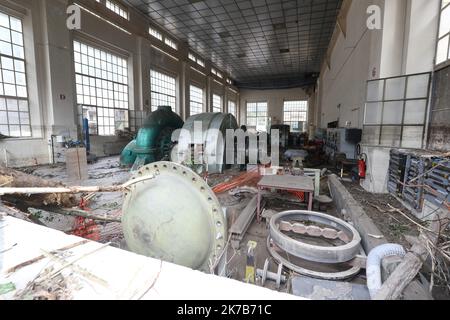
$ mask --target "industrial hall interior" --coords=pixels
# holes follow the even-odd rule
[[[450,300],[450,0],[15,0],[0,0],[0,300],[413,300]]]

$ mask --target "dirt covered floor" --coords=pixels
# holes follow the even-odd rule
[[[66,167],[64,163],[53,165],[42,165],[30,167],[18,168],[18,170],[45,179],[63,183],[69,186],[106,186],[119,185],[126,182],[130,179],[131,175],[128,168],[124,168],[120,167],[119,156],[102,158],[95,163],[88,165],[88,179],[81,181],[70,181],[67,176]],[[87,202],[85,210],[92,214],[102,216],[118,218],[122,215],[123,193],[97,193]],[[121,248],[125,248],[122,231],[120,223],[109,223],[97,222],[92,226],[87,226],[84,231],[92,230],[93,235],[91,239],[104,243],[111,242],[111,245]],[[24,212],[28,208],[21,208]],[[51,207],[45,209],[51,211]],[[20,203],[16,205],[20,208]]]
[[[404,208],[400,202],[394,197],[388,194],[373,194],[366,191],[357,183],[343,182],[344,185],[354,198],[359,202],[366,213],[372,220],[386,238],[387,242],[400,244],[407,248],[411,246],[406,240],[405,236],[412,236],[416,237],[419,235],[417,226],[410,220],[398,212],[392,209],[392,207],[400,210],[415,222],[420,223],[411,213],[408,209]]]
[[[402,244],[407,248],[411,247],[404,236],[418,236],[417,226],[411,221],[419,223],[393,196],[382,194],[378,195],[366,192],[356,183],[344,182],[345,186],[379,228],[389,242]],[[65,164],[36,166],[18,169],[22,171],[46,179],[63,183],[67,185],[102,186],[118,185],[124,183],[130,179],[131,175],[128,168],[121,168],[118,157],[108,157],[88,166],[88,179],[84,181],[73,182],[69,181],[66,173]],[[245,275],[247,245],[248,241],[255,241],[257,245],[255,255],[257,268],[263,268],[265,260],[271,258],[266,246],[268,234],[268,228],[265,221],[258,223],[254,219],[241,243],[240,249],[236,250],[230,246],[227,253],[227,276],[239,281],[244,281]],[[86,210],[96,215],[119,218],[122,214],[123,193],[96,193],[88,202]],[[227,208],[227,216],[236,218],[256,193],[256,184],[251,184],[246,192],[236,193],[225,192],[217,196],[224,208]],[[280,212],[290,210],[306,210],[306,204],[299,201],[295,196],[284,193],[275,193],[267,196],[265,209],[275,212]],[[116,247],[127,249],[123,236],[120,223],[109,223],[97,222],[96,227],[100,236],[97,241],[105,243],[109,242]],[[207,177],[208,184],[213,187],[223,182],[229,181],[242,173],[238,168],[226,170],[222,175],[211,175]],[[313,210],[327,213],[342,219],[341,214],[337,212],[335,206],[332,204],[325,208],[316,208]],[[321,179],[321,195],[329,195],[327,177]],[[365,276],[363,271],[359,276],[355,277],[351,282],[365,284]],[[277,272],[277,264],[271,259],[270,271]],[[272,289],[276,288],[275,282],[268,281],[265,286]],[[393,207],[399,209],[410,218],[409,219],[392,209]],[[284,284],[280,291],[289,292],[290,288]],[[234,222],[232,218],[228,227]],[[314,270],[314,264],[309,266]]]

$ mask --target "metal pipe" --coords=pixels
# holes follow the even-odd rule
[[[402,257],[406,255],[404,248],[400,245],[396,244],[383,244],[371,250],[368,256],[367,261],[366,273],[367,277],[367,285],[371,298],[373,299],[382,286],[381,271],[381,263],[384,258],[390,256],[400,256]]]

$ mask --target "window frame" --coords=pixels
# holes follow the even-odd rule
[[[195,64],[200,66],[204,68],[205,68],[205,64],[204,60],[199,57],[199,56],[191,51],[189,51],[188,54],[188,60],[191,62],[195,63]]]
[[[163,37],[162,33],[158,31],[158,30],[151,26],[149,26],[148,32],[150,36],[160,41],[163,41]]]
[[[75,76],[75,84],[76,102],[81,108],[80,112],[81,122],[87,113],[91,113],[95,120],[88,119],[93,125],[90,132],[91,136],[114,136],[118,123],[124,123],[125,128],[129,128],[130,95],[129,58],[124,55],[88,40],[76,37],[73,41],[73,56]],[[124,120],[118,120],[120,113],[123,113]],[[89,96],[89,102],[86,103],[85,98]],[[76,51],[79,43],[80,51]],[[93,98],[95,99],[95,104],[91,103]],[[120,76],[122,83],[118,80]],[[93,74],[90,73],[94,70]]]
[[[177,103],[178,96],[177,85],[177,76],[163,71],[157,68],[151,68],[150,73],[150,92],[151,98],[150,107],[152,112],[156,111],[160,105],[154,105],[154,101],[158,100],[161,101],[165,99],[165,101],[170,101],[168,100],[173,99],[173,107],[171,104],[172,111],[178,114]],[[154,91],[156,84],[153,83],[154,79],[152,75],[154,73],[170,79],[174,81],[173,86],[173,91],[174,95],[173,96],[165,92],[161,91]],[[170,88],[166,88],[160,85],[158,85],[159,90],[163,89],[164,90],[170,90]],[[155,94],[160,95],[164,97],[164,99],[157,98],[159,99],[154,98]],[[170,83],[162,79],[155,79],[167,84],[173,85]]]
[[[217,113],[222,113],[224,109],[223,102],[223,96],[215,93],[213,93],[212,96],[212,101],[211,108],[212,112]],[[217,101],[218,100],[214,98],[219,98],[220,100],[220,105],[218,108],[215,104]],[[220,112],[219,110],[220,107]]]
[[[268,101],[246,101],[246,125],[250,127],[250,126],[253,127],[254,126],[249,124],[249,119],[253,119],[254,118],[256,121],[256,130],[262,132],[267,132],[268,128],[269,120],[268,105]],[[264,130],[258,130],[258,119],[260,118],[264,118],[265,120],[265,126]],[[255,107],[255,112],[256,116],[255,117],[250,117],[249,114],[249,105],[254,103]],[[264,112],[260,111],[259,110],[259,105],[264,103],[265,107],[265,115],[261,116],[259,114]]]
[[[165,45],[166,45],[174,50],[178,50],[178,45],[176,41],[168,37],[164,37],[164,41]]]
[[[122,18],[129,21],[130,19],[130,12],[128,7],[121,3],[115,0],[104,0],[104,4],[106,8]],[[117,8],[117,12],[116,10],[115,8]]]
[[[432,83],[432,72],[423,72],[425,73],[410,74],[402,76],[398,76],[376,79],[367,81],[366,90],[366,102],[364,106],[363,119],[363,136],[362,143],[382,147],[394,147],[408,149],[406,148],[420,149],[425,147],[427,135],[427,121],[430,107],[429,106],[431,97],[430,95],[430,91]],[[407,103],[411,101],[424,101],[425,105],[423,122],[419,123],[405,123],[405,119]],[[414,77],[428,75],[428,81],[426,89],[426,96],[409,98],[407,93],[409,84],[409,79]],[[388,103],[402,103],[402,117],[400,124],[395,124],[383,123],[385,111],[385,105]],[[405,128],[413,128],[415,127],[422,127],[422,138],[420,142],[420,146],[412,147],[403,145],[404,131]],[[405,78],[404,86],[404,90],[402,98],[390,99],[386,97],[387,85],[387,81]],[[399,146],[395,146],[391,144],[387,145],[383,144],[383,128],[396,128],[400,128],[399,141]],[[366,123],[368,104],[380,104],[381,106],[380,123]],[[379,93],[382,92],[381,99],[369,100],[369,84],[382,81],[383,83],[382,88],[378,87]],[[378,143],[370,143],[366,141],[367,128],[375,128],[379,127],[378,137],[374,136],[374,138],[378,138]]]
[[[440,36],[440,32],[442,20],[442,18],[444,10],[449,10],[450,12],[450,2],[446,5],[443,7],[444,0],[440,1],[439,15],[437,32],[436,39],[437,39],[436,43],[435,52],[435,60],[434,64],[435,70],[443,69],[444,68],[448,66],[450,66],[450,30],[449,28],[448,32]],[[440,62],[438,62],[438,55],[439,43],[448,36],[447,57],[444,61]]]
[[[232,114],[237,120],[237,103],[233,100],[228,100],[228,113]],[[234,105],[234,113],[230,111],[231,104],[232,105]]]
[[[301,122],[301,120],[297,121],[287,120],[285,115],[289,114],[294,117],[299,115],[300,114],[304,114],[305,118],[304,122],[307,123],[308,121],[309,105],[309,101],[307,100],[284,100],[283,105],[283,124],[291,126],[290,127],[291,132],[305,132],[299,128],[298,129],[293,129],[293,124],[300,122]],[[288,103],[305,103],[306,105],[306,109],[305,111],[299,110],[286,110],[286,108],[290,106],[285,105]],[[305,106],[298,106],[303,108]],[[297,106],[293,106],[293,107],[297,107]]]
[[[3,92],[0,97],[5,103],[0,112],[4,113],[6,122],[0,124],[0,127],[7,127],[8,132],[2,130],[2,134],[13,139],[33,139],[33,130],[31,120],[30,97],[27,64],[25,43],[24,18],[5,10],[1,10],[1,14],[7,16],[9,27],[0,27],[8,30],[9,36],[9,41],[3,40],[0,41],[10,45],[11,54],[0,53],[0,60],[2,61],[1,76],[1,80],[0,84]],[[15,95],[5,93],[5,84],[14,88]],[[20,23],[20,30],[14,29],[11,23],[12,18],[16,20]],[[5,82],[5,74],[8,73],[14,78],[13,82]],[[19,34],[21,39],[20,44],[16,42],[13,37],[13,32]],[[3,59],[10,60],[12,68],[5,67],[3,63]],[[21,134],[12,136],[12,127],[15,127]],[[20,47],[21,55],[17,55],[14,51],[14,47]],[[18,83],[17,79],[18,75],[23,75],[22,85]],[[23,88],[25,94],[19,96],[18,91],[19,87]],[[10,118],[14,113],[17,123],[11,123]],[[10,110],[9,102],[15,105]],[[20,63],[22,66],[20,70],[17,65]],[[26,103],[26,108],[22,105]]]
[[[189,89],[189,115],[191,116],[199,114],[204,113],[205,107],[204,99],[205,93],[205,89],[195,84],[191,83]],[[201,99],[195,100],[193,100],[193,89],[201,91]],[[195,111],[196,112],[192,113],[193,107],[192,109],[193,104],[200,105],[201,105],[201,109],[199,112],[197,107],[196,109],[195,107]]]

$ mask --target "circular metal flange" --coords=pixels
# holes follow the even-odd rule
[[[308,211],[286,211],[273,216],[270,221],[270,236],[276,245],[283,250],[292,255],[302,259],[314,262],[334,264],[347,262],[352,260],[359,254],[361,238],[357,230],[349,224],[342,220],[325,214]],[[291,238],[279,230],[279,223],[284,220],[288,219],[297,221],[318,223],[336,229],[345,233],[351,241],[345,245],[334,247],[327,247],[309,244]]]
[[[282,276],[283,264],[281,263],[279,263],[277,274],[277,278],[276,282],[277,286],[277,289],[280,289],[281,285]]]
[[[125,194],[122,223],[123,230],[126,242],[130,250],[136,253],[170,262],[206,272],[211,272],[211,266],[216,265],[221,256],[227,241],[227,226],[225,216],[218,200],[213,192],[203,179],[191,170],[179,164],[168,162],[157,162],[142,167],[134,175],[131,181],[150,175],[154,175],[153,179],[139,181],[131,185],[129,190]]]
[[[262,279],[262,286],[264,286],[267,279],[267,275],[269,266],[269,259],[266,259],[265,262],[263,270]]]
[[[357,275],[361,270],[361,265],[356,265],[345,271],[332,273],[320,272],[315,271],[311,270],[298,266],[281,256],[275,249],[271,244],[270,236],[267,240],[267,246],[268,250],[271,255],[277,262],[291,270],[299,274],[310,277],[320,279],[336,281],[341,280],[345,280],[353,277]]]
[[[265,262],[263,269],[258,269],[257,272],[258,276],[261,277],[262,281],[261,283],[263,287],[268,279],[275,281],[277,286],[275,287],[280,290],[281,284],[282,282],[286,282],[287,278],[282,274],[283,268],[283,264],[280,263],[278,266],[278,270],[276,274],[269,271],[270,261],[269,259],[266,259]]]

